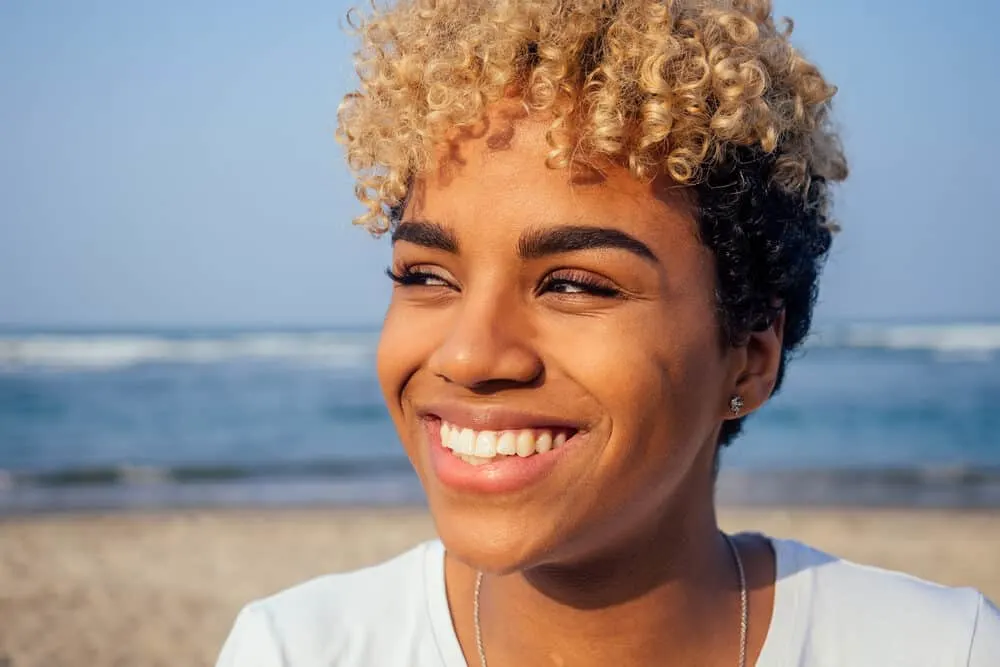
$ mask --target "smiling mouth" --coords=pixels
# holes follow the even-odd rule
[[[575,434],[577,430],[563,427],[510,429],[500,431],[486,430],[476,430],[451,423],[441,419],[440,424],[440,436],[442,446],[451,451],[453,455],[472,465],[484,465],[502,460],[506,457],[515,457],[526,458],[545,453],[561,447]]]

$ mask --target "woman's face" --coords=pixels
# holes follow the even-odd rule
[[[642,184],[619,166],[595,172],[546,168],[545,123],[522,118],[512,128],[458,140],[438,153],[438,163],[416,183],[393,243],[392,271],[397,279],[378,351],[378,371],[386,402],[408,454],[423,483],[442,541],[457,558],[497,572],[596,556],[621,541],[642,537],[643,530],[688,502],[710,503],[715,440],[741,369],[719,342],[713,256],[699,241],[692,209],[679,190],[664,182]]]

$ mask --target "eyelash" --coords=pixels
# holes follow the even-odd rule
[[[402,286],[414,286],[437,287],[439,285],[427,285],[426,281],[430,279],[447,283],[447,281],[438,275],[425,271],[420,271],[404,265],[398,272],[391,267],[386,268],[386,275],[395,283]]]
[[[621,292],[606,281],[597,278],[589,274],[581,272],[571,272],[558,275],[551,275],[547,277],[539,288],[539,293],[550,289],[554,285],[567,285],[578,289],[586,295],[604,298],[617,298],[621,296]],[[575,294],[575,292],[554,292],[558,294]]]
[[[544,293],[556,285],[563,285],[577,288],[579,292],[554,292],[552,293],[572,295],[580,293],[601,298],[621,298],[621,292],[607,282],[596,278],[586,273],[579,272],[559,275],[548,275],[537,290],[539,294]],[[404,266],[398,271],[390,267],[386,269],[386,275],[395,283],[402,286],[429,287],[441,287],[445,285],[428,285],[427,280],[433,280],[448,284],[447,280],[431,272],[418,270]]]

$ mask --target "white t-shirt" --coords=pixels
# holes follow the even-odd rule
[[[902,574],[846,562],[792,541],[772,539],[778,569],[773,618],[756,667],[1000,667],[1000,612],[977,591],[936,585]],[[383,564],[350,573],[323,576],[244,607],[220,655],[217,667],[467,667],[451,622],[444,582],[444,548],[439,541],[423,544]]]

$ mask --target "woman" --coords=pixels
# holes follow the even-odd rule
[[[718,453],[780,385],[786,362],[808,331],[820,267],[831,241],[830,184],[846,177],[846,165],[827,116],[834,89],[791,45],[764,0],[407,0],[353,23],[364,38],[357,64],[362,86],[342,103],[339,128],[366,212],[359,221],[375,232],[392,232],[394,293],[379,347],[378,372],[391,417],[423,484],[440,537],[387,563],[354,573],[325,577],[250,605],[241,614],[218,662],[224,667],[622,665],[787,666],[1000,665],[1000,614],[981,596],[837,560],[800,544],[751,534],[729,537],[718,530],[712,498]]]

